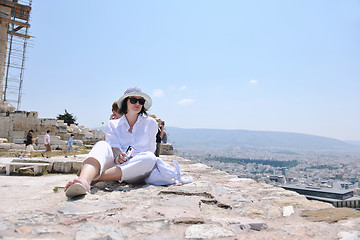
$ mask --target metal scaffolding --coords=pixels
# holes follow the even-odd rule
[[[4,73],[3,102],[7,102],[14,106],[19,110],[21,105],[22,92],[22,88],[24,76],[26,54],[26,50],[29,45],[29,39],[32,37],[29,35],[30,21],[30,15],[32,3],[32,0],[0,0],[1,11],[0,22],[7,24],[7,40],[2,42],[7,43],[6,52],[6,59],[4,67]]]

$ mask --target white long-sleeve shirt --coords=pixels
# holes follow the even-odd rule
[[[134,125],[131,133],[128,131],[130,127],[126,118],[124,114],[120,119],[112,120],[109,121],[106,130],[106,142],[108,142],[111,147],[118,148],[123,152],[126,152],[127,148],[131,145],[134,149],[134,156],[141,152],[149,151],[154,153],[156,149],[156,134],[158,129],[158,125],[156,121],[151,117],[146,117],[139,115],[137,120]]]

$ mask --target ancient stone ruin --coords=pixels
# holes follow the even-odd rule
[[[38,137],[38,144],[33,147],[37,149],[43,148],[44,138],[47,130],[51,130],[51,145],[53,149],[66,149],[67,141],[72,133],[75,135],[74,145],[91,145],[104,138],[104,133],[102,130],[85,128],[85,127],[72,124],[69,127],[63,120],[59,120],[48,118],[38,118],[38,113],[33,111],[12,111],[8,107],[0,108],[0,138],[7,139],[2,141],[8,143],[1,143],[2,147],[0,149],[4,150],[15,149],[23,149],[24,141],[28,132],[30,129],[34,130],[34,137]]]

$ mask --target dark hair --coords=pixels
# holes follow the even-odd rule
[[[71,136],[74,136],[74,134],[71,134]]]
[[[31,130],[28,131],[34,133],[32,132],[35,132],[31,129]]]
[[[49,131],[51,130],[47,130],[47,133],[51,132]]]
[[[130,97],[126,97],[122,102],[121,106],[119,110],[119,113],[122,114],[126,114],[127,112],[127,101],[129,98]],[[148,115],[144,107],[144,106],[143,104],[141,111],[140,110],[139,115],[141,115],[145,114],[146,116]]]
[[[119,112],[119,108],[117,103],[119,102],[117,101],[115,101],[112,105],[112,110],[116,111],[114,112]]]

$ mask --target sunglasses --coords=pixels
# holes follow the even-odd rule
[[[141,98],[142,99],[138,99],[134,97],[130,97],[132,98],[129,98],[131,104],[136,104],[136,102],[139,102],[140,105],[144,105],[144,104],[146,100]]]

